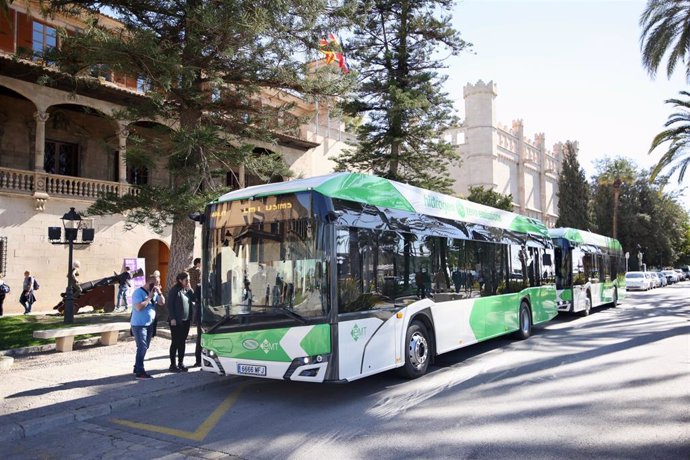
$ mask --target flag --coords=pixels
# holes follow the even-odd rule
[[[341,70],[346,74],[349,73],[349,67],[341,47],[338,39],[333,33],[329,33],[327,38],[320,39],[319,44],[319,51],[324,54],[324,58],[327,65],[336,62]]]

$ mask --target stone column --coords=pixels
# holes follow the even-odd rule
[[[33,115],[36,122],[35,139],[35,149],[34,170],[38,172],[43,170],[45,147],[45,124],[49,117],[48,111],[37,110]]]
[[[526,211],[526,205],[525,174],[526,151],[524,135],[524,127],[522,119],[512,121],[512,133],[517,139],[517,149],[518,159],[517,168],[518,190],[518,196],[516,201],[514,196],[513,199],[518,203],[519,209],[519,213],[524,215]]]
[[[127,137],[129,136],[130,132],[125,124],[120,123],[118,133],[118,154],[119,162],[118,160],[119,172],[118,174],[119,178],[119,182],[123,184],[127,184],[127,176],[126,178],[127,170],[126,156],[127,142]]]
[[[546,224],[548,224],[548,215],[546,191],[546,169],[547,167],[546,162],[545,133],[539,133],[535,136],[536,146],[539,152],[539,171],[540,207],[542,215],[542,221]]]

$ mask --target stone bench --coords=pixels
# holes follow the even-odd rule
[[[72,351],[75,336],[100,333],[100,342],[104,345],[113,345],[117,343],[118,336],[120,331],[126,331],[130,329],[130,324],[127,322],[119,322],[117,323],[107,323],[46,330],[38,330],[33,332],[33,337],[43,339],[56,339],[56,349],[61,352]]]

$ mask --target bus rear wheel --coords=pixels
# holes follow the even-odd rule
[[[405,363],[403,367],[399,369],[399,374],[404,377],[411,379],[420,377],[426,373],[431,358],[430,354],[431,348],[427,329],[420,321],[413,321],[409,326],[407,330],[405,344]]]
[[[531,336],[532,324],[532,319],[529,305],[526,301],[522,301],[520,306],[519,317],[519,328],[516,333],[516,337],[521,340],[525,340]]]

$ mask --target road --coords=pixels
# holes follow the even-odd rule
[[[439,357],[427,376],[409,382],[389,373],[342,385],[301,384],[243,378],[227,378],[227,385],[86,422],[74,424],[50,434],[28,438],[9,447],[3,454],[4,459],[37,458],[112,458],[126,455],[132,458],[180,458],[184,457],[262,459],[285,458],[309,459],[530,458],[690,459],[690,281],[649,292],[629,293],[618,307],[599,308],[588,317],[564,315],[541,328],[527,341],[495,340]]]

